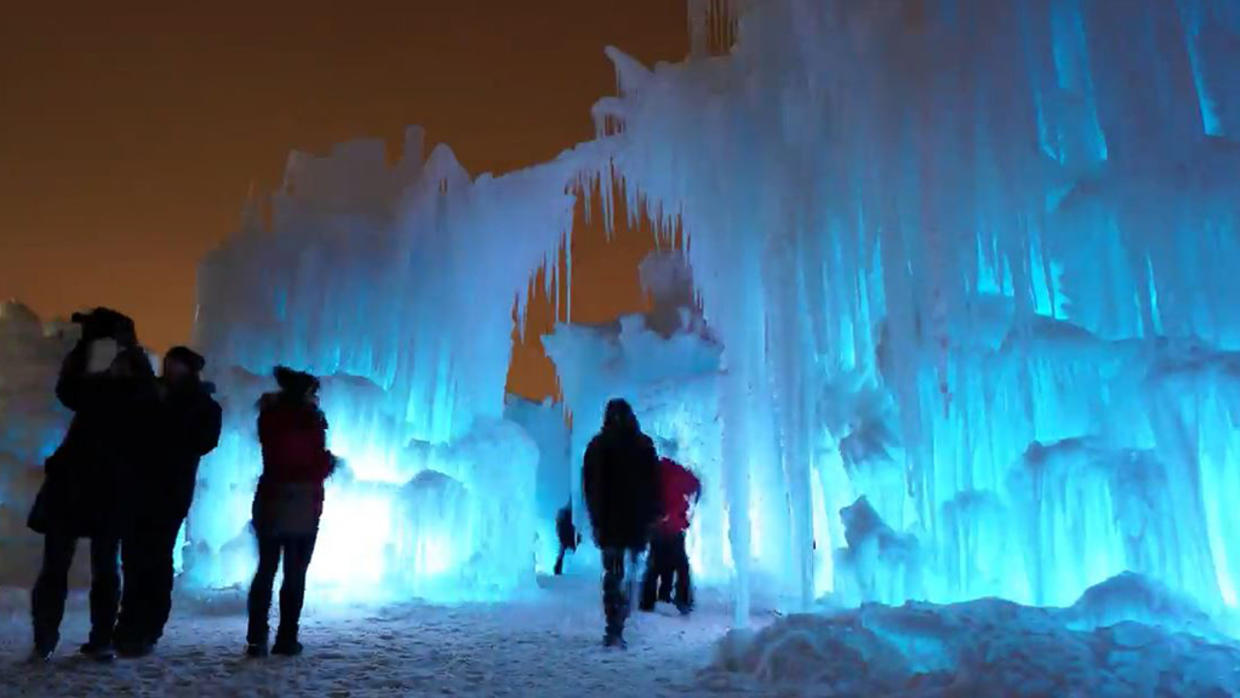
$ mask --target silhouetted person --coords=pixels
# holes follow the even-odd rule
[[[581,539],[581,535],[577,531],[572,518],[571,504],[562,508],[557,512],[556,525],[557,536],[559,543],[559,550],[553,573],[558,576],[562,574],[564,557],[567,551],[575,552]]]
[[[160,401],[150,436],[154,448],[137,484],[140,498],[135,507],[135,521],[122,540],[121,552],[124,581],[120,618],[116,630],[117,649],[124,656],[140,656],[150,652],[161,637],[170,612],[174,573],[174,548],[178,534],[191,506],[200,459],[217,446],[221,428],[221,408],[212,398],[213,386],[202,381],[200,374],[205,365],[203,357],[188,348],[177,346],[165,355],[159,387]]]
[[[586,451],[583,466],[583,488],[595,540],[601,551],[604,570],[603,601],[606,623],[605,646],[624,646],[623,631],[629,601],[625,586],[626,554],[633,563],[647,545],[650,527],[659,516],[656,475],[657,457],[653,443],[641,430],[630,406],[623,400],[616,399],[608,402],[602,431],[592,439]]]
[[[74,314],[72,320],[82,326],[81,338],[63,362],[56,388],[57,397],[74,415],[63,442],[45,464],[45,480],[28,519],[29,528],[44,535],[43,563],[31,597],[35,657],[47,660],[57,647],[67,592],[68,575],[78,538],[91,540],[91,633],[81,652],[101,660],[111,660],[114,625],[120,596],[118,549],[120,536],[127,528],[132,511],[134,473],[147,456],[149,427],[157,401],[155,379],[148,357],[138,343],[132,319],[106,307]]]
[[[700,497],[701,483],[692,472],[670,458],[664,457],[659,460],[658,474],[659,490],[664,515],[655,526],[651,541],[650,554],[642,587],[641,610],[652,611],[657,601],[673,602],[682,615],[690,613],[693,606],[689,558],[686,549],[686,533],[689,527],[690,502]]]
[[[259,402],[258,433],[262,448],[263,468],[253,503],[253,524],[258,543],[259,563],[249,592],[248,613],[247,654],[255,658],[267,655],[268,623],[274,579],[283,555],[283,581],[280,592],[280,623],[270,652],[282,655],[297,655],[303,649],[298,640],[299,621],[304,599],[306,576],[314,548],[324,501],[324,482],[335,469],[336,459],[326,448],[327,420],[318,407],[319,382],[314,376],[278,366],[274,373],[280,392],[263,395]]]

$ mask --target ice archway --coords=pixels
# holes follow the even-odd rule
[[[531,576],[535,448],[523,432],[501,419],[513,298],[521,309],[531,270],[554,258],[568,230],[575,184],[596,182],[670,229],[682,224],[705,316],[725,348],[719,398],[723,471],[716,495],[726,502],[726,544],[739,617],[744,618],[753,576],[791,608],[831,591],[848,600],[959,599],[991,594],[1042,605],[1068,602],[1090,585],[1128,568],[1157,579],[1210,608],[1236,605],[1240,524],[1226,494],[1240,488],[1240,315],[1229,302],[1240,290],[1240,86],[1229,67],[1240,61],[1240,3],[1217,0],[1053,0],[1049,2],[738,0],[691,4],[699,26],[734,27],[732,52],[647,68],[611,48],[620,89],[594,109],[600,136],[546,164],[501,177],[470,179],[443,148],[423,161],[417,131],[394,170],[375,143],[349,144],[323,159],[294,155],[268,231],[251,214],[243,232],[203,263],[198,340],[221,367],[233,426],[223,448],[203,466],[203,487],[191,521],[190,577],[206,587],[241,582],[249,561],[243,525],[256,466],[246,410],[270,365],[280,360],[330,377],[325,394],[335,446],[351,461],[357,482],[335,484],[340,520],[324,523],[343,588],[446,598],[507,596]]]

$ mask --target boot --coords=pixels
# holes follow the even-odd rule
[[[55,646],[40,645],[36,645],[32,650],[27,662],[31,664],[41,664],[50,662],[55,650]]]
[[[112,662],[115,658],[115,653],[111,643],[104,643],[91,641],[82,645],[79,649],[80,653],[98,662]]]
[[[298,635],[297,630],[287,631],[282,628],[277,631],[275,642],[270,650],[272,654],[280,656],[298,656],[303,650],[303,646],[298,640]]]
[[[116,649],[118,656],[125,658],[140,658],[152,654],[156,643],[148,641],[132,640],[131,641],[117,642]]]
[[[253,659],[259,659],[267,657],[269,652],[266,642],[256,642],[247,644],[246,652],[246,656]]]
[[[271,653],[275,655],[291,657],[300,655],[304,649],[302,644],[295,639],[277,639],[271,649]]]

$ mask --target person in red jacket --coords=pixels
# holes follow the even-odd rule
[[[656,601],[673,602],[682,615],[690,613],[693,606],[689,559],[686,550],[686,533],[690,524],[690,505],[700,497],[701,485],[699,479],[689,470],[668,456],[662,456],[658,468],[658,484],[663,516],[656,524],[651,540],[650,556],[643,581],[640,608],[645,612],[653,611]]]
[[[263,466],[253,504],[252,523],[258,541],[259,557],[258,568],[249,591],[248,610],[247,655],[260,658],[268,653],[268,620],[275,574],[283,556],[284,577],[280,592],[280,623],[270,652],[291,657],[303,651],[298,639],[299,620],[304,598],[306,575],[314,548],[324,501],[324,482],[334,471],[337,461],[326,447],[327,420],[318,406],[319,381],[314,376],[278,366],[273,373],[281,391],[263,395],[259,402],[258,433],[262,448]]]

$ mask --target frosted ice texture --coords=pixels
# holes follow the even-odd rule
[[[742,624],[753,587],[773,591],[795,610],[830,592],[850,601],[958,600],[990,595],[1035,604],[1068,604],[1088,587],[1125,570],[1137,571],[1212,609],[1237,606],[1240,515],[1230,496],[1240,490],[1240,310],[1240,230],[1240,3],[1224,0],[900,1],[732,0],[738,40],[731,54],[647,68],[613,48],[619,92],[595,105],[600,137],[553,162],[504,177],[471,180],[442,147],[423,163],[416,133],[397,167],[387,168],[377,143],[348,144],[323,160],[295,154],[266,232],[252,210],[246,230],[203,264],[200,342],[217,363],[262,376],[277,360],[332,377],[325,398],[334,445],[350,463],[354,480],[332,486],[409,508],[397,525],[420,551],[451,549],[447,570],[482,565],[470,581],[504,579],[485,593],[506,594],[533,563],[538,471],[530,439],[500,425],[514,300],[519,319],[530,274],[555,255],[570,224],[572,184],[599,185],[607,221],[618,177],[631,215],[649,214],[667,233],[683,225],[697,299],[723,355],[717,367],[669,374],[661,395],[633,400],[656,434],[691,431],[718,449],[706,496],[721,508],[703,549],[729,551],[702,566],[732,584]],[[641,320],[612,329],[559,328],[549,345],[574,416],[569,476],[604,394],[659,385],[662,352]],[[253,418],[234,408],[225,445],[208,460],[190,531],[208,566],[246,546],[241,528],[257,465],[246,445]],[[410,523],[430,507],[446,507],[437,521],[474,520],[510,503],[522,524],[496,528]],[[840,512],[862,498],[878,523],[852,542]],[[459,466],[460,443],[498,459]],[[483,549],[501,550],[511,568],[485,570]],[[593,371],[631,340],[613,376]],[[254,379],[234,400],[251,403],[264,381]],[[238,574],[211,570],[204,580],[238,582]],[[894,583],[914,560],[916,584]]]
[[[27,586],[33,583],[42,553],[42,538],[26,528],[27,515],[43,480],[42,464],[55,449],[67,428],[71,414],[59,404],[53,393],[62,359],[72,346],[76,336],[76,326],[58,322],[44,322],[27,307],[14,301],[0,302],[0,586]],[[82,565],[78,565],[72,581],[76,585],[82,582]]]
[[[331,480],[311,582],[344,598],[417,595],[442,600],[506,597],[533,578],[538,448],[523,429],[502,419],[515,308],[522,315],[532,271],[552,260],[570,226],[574,201],[566,186],[577,177],[572,157],[500,178],[470,178],[443,145],[423,159],[421,130],[409,129],[402,159],[389,168],[381,142],[344,143],[324,158],[295,153],[290,158],[284,186],[271,200],[271,224],[265,227],[258,200],[247,206],[243,231],[207,258],[201,267],[197,340],[215,367],[231,367],[220,381],[227,414],[223,443],[204,461],[189,531],[192,543],[189,577],[198,589],[245,585],[255,554],[248,528],[250,500],[260,467],[253,402],[273,385],[266,377],[277,362],[325,376],[321,403],[330,423],[329,446],[349,467]]]
[[[863,494],[890,528],[921,540],[924,598],[949,601],[991,594],[1036,604],[1068,603],[1087,587],[1127,568],[1143,572],[1212,607],[1234,604],[1240,539],[1230,493],[1237,491],[1240,319],[1240,277],[1233,271],[1240,254],[1240,80],[1240,3],[1227,1],[859,2],[730,2],[739,32],[731,56],[646,68],[612,48],[620,92],[595,106],[600,135],[612,143],[631,212],[655,202],[668,230],[681,223],[706,318],[726,348],[722,386],[723,458],[737,576],[738,620],[744,620],[749,568],[771,570],[793,608],[837,587],[831,549],[845,547],[837,512]],[[878,584],[875,600],[901,601],[905,591]],[[763,544],[784,548],[762,556],[754,553]]]

